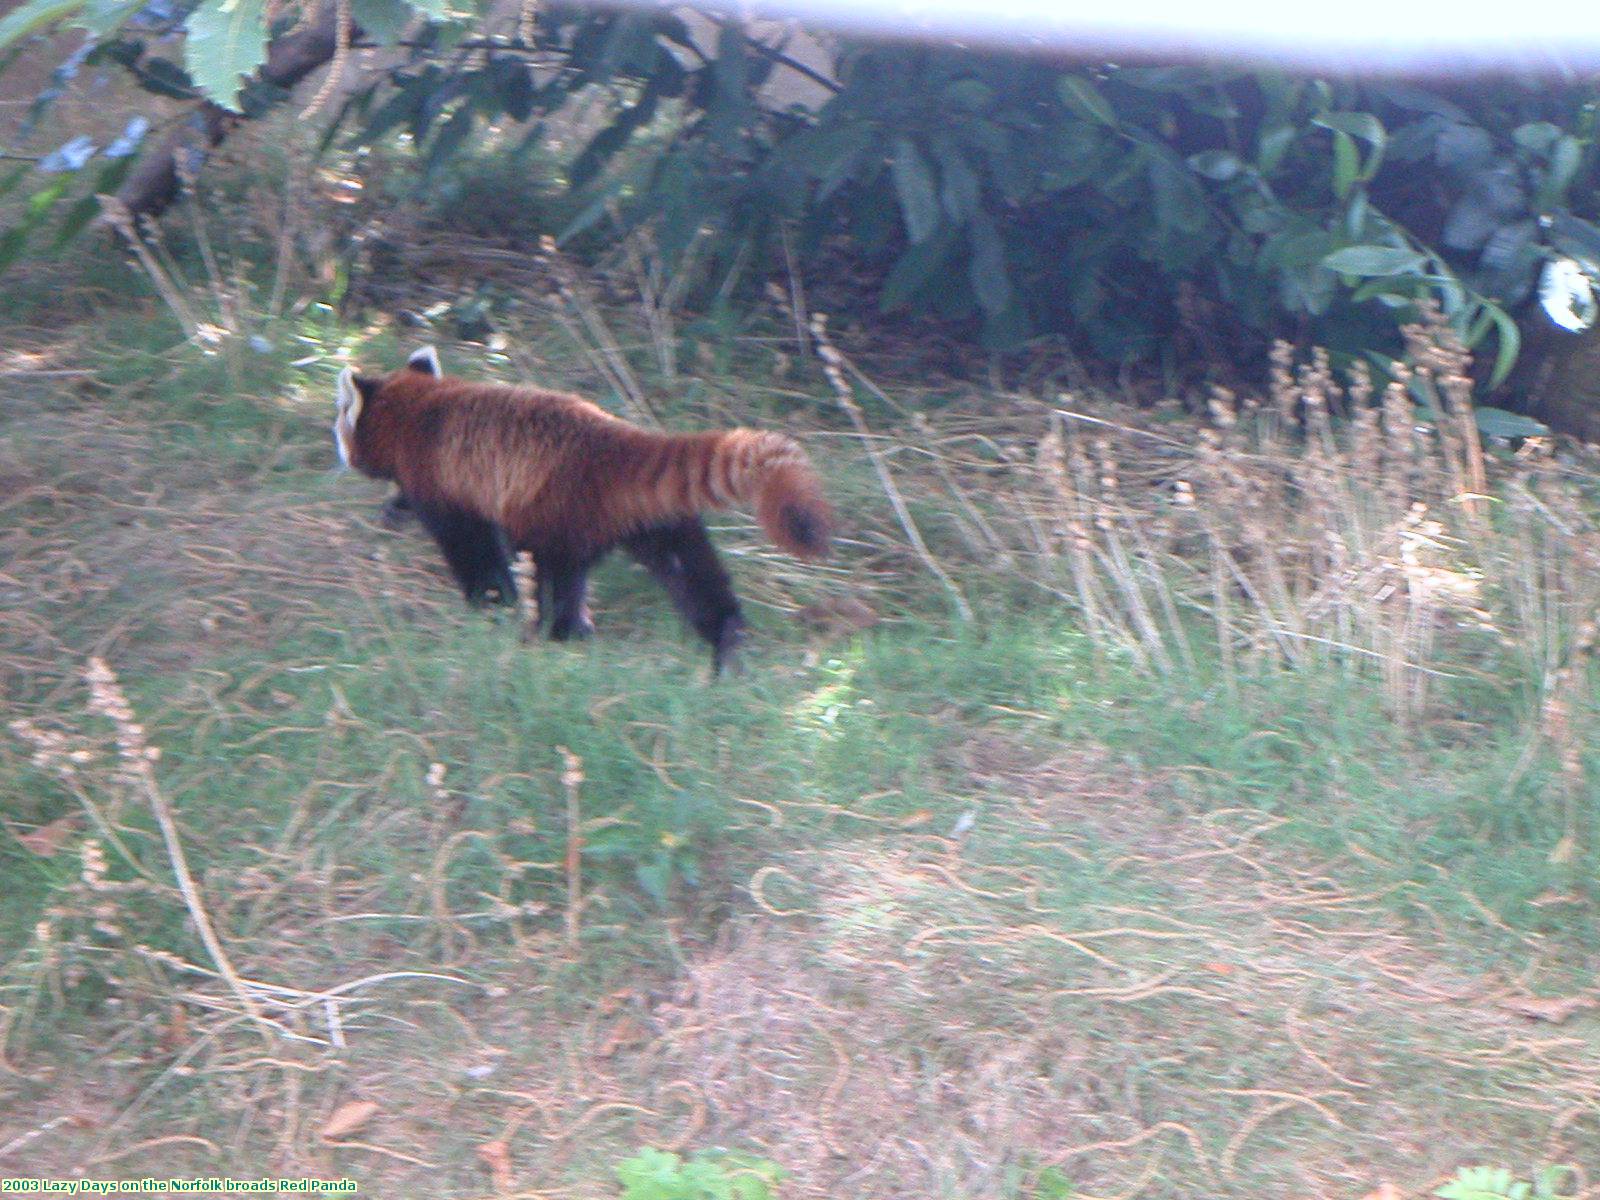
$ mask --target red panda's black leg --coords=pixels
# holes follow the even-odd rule
[[[468,603],[477,606],[493,603],[516,605],[517,590],[510,563],[510,554],[504,535],[493,523],[460,509],[432,502],[420,501],[412,497],[408,503],[437,542]]]
[[[588,574],[592,561],[561,555],[536,555],[535,560],[538,582],[540,617],[542,621],[548,606],[550,617],[550,638],[557,641],[586,638],[592,635],[595,629],[586,600]]]
[[[734,664],[734,655],[743,639],[744,619],[730,580],[700,519],[695,517],[647,529],[627,539],[624,544],[631,553],[665,589],[682,616],[713,648],[713,670],[717,673]]]
[[[385,528],[396,530],[403,528],[415,515],[411,502],[404,492],[397,489],[385,503],[380,511],[380,521]]]

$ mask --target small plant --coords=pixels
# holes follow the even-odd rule
[[[1076,1193],[1073,1183],[1061,1169],[1053,1166],[1048,1166],[1041,1169],[1034,1185],[1033,1200],[1069,1200]]]
[[[776,1200],[778,1184],[788,1173],[770,1160],[738,1153],[715,1150],[697,1152],[686,1161],[675,1153],[654,1149],[645,1149],[618,1165],[616,1174],[623,1187],[622,1200]]]
[[[1567,1200],[1578,1193],[1568,1190],[1573,1181],[1573,1168],[1562,1166],[1550,1166],[1541,1171],[1531,1180],[1517,1180],[1510,1169],[1500,1167],[1477,1166],[1459,1168],[1456,1178],[1433,1192],[1443,1200]]]

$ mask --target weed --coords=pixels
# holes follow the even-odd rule
[[[1453,1180],[1434,1191],[1434,1195],[1444,1200],[1565,1200],[1578,1194],[1571,1190],[1575,1175],[1569,1167],[1552,1167],[1544,1169],[1532,1180],[1517,1179],[1508,1168],[1480,1167],[1462,1167]]]
[[[678,1154],[646,1148],[617,1166],[616,1175],[623,1187],[622,1200],[778,1200],[778,1186],[787,1173],[780,1167],[766,1159],[724,1151],[701,1151],[684,1160]]]

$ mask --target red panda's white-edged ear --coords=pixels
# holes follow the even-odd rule
[[[408,369],[437,378],[442,377],[442,368],[438,353],[435,347],[431,345],[427,345],[413,352],[407,359],[407,364]]]
[[[352,421],[358,416],[364,400],[363,392],[358,383],[355,369],[347,366],[339,374],[336,386],[336,406],[341,415],[348,413]]]

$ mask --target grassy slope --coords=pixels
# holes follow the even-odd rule
[[[338,1005],[339,1046],[260,1040],[215,1012],[228,993],[148,951],[208,964],[169,890],[107,895],[83,892],[74,835],[57,854],[31,854],[13,836],[81,808],[18,740],[0,740],[0,922],[9,1073],[0,1073],[0,1145],[67,1115],[0,1165],[5,1174],[348,1173],[382,1196],[474,1196],[491,1190],[477,1146],[503,1139],[519,1195],[614,1195],[609,1166],[640,1145],[743,1147],[778,1161],[800,1196],[1033,1197],[1064,1177],[1091,1195],[1357,1197],[1387,1181],[1419,1190],[1463,1163],[1571,1161],[1600,1176],[1600,1020],[1536,1026],[1497,1003],[1508,994],[1578,995],[1600,950],[1592,851],[1552,863],[1553,824],[1539,771],[1502,795],[1522,746],[1518,713],[1474,714],[1470,729],[1395,730],[1369,688],[1330,678],[1265,679],[1230,704],[1200,681],[1157,685],[1092,656],[1067,613],[992,595],[976,628],[952,628],[935,587],[896,579],[891,621],[853,640],[814,642],[779,609],[847,587],[851,574],[803,575],[760,554],[742,519],[722,534],[757,624],[748,674],[707,688],[701,654],[637,570],[608,566],[596,589],[601,638],[581,648],[519,645],[512,623],[461,611],[424,540],[373,526],[378,488],[328,472],[328,373],[290,370],[303,345],[231,364],[176,347],[155,310],[5,341],[24,368],[89,374],[14,376],[0,398],[1,683],[8,711],[108,742],[105,722],[86,715],[80,665],[91,652],[111,660],[163,755],[159,769],[213,917],[245,976],[308,991],[404,970],[450,977],[365,981]],[[150,818],[102,761],[79,775],[136,860],[163,882],[169,872]],[[575,951],[566,940],[568,819],[560,746],[580,757],[585,894]],[[318,1139],[326,1116],[353,1098],[381,1106],[348,1148]],[[838,444],[824,466],[846,494],[878,506],[855,453]],[[329,1006],[317,1001],[281,1018],[303,1037],[331,1038]],[[52,945],[32,940],[53,905]]]

